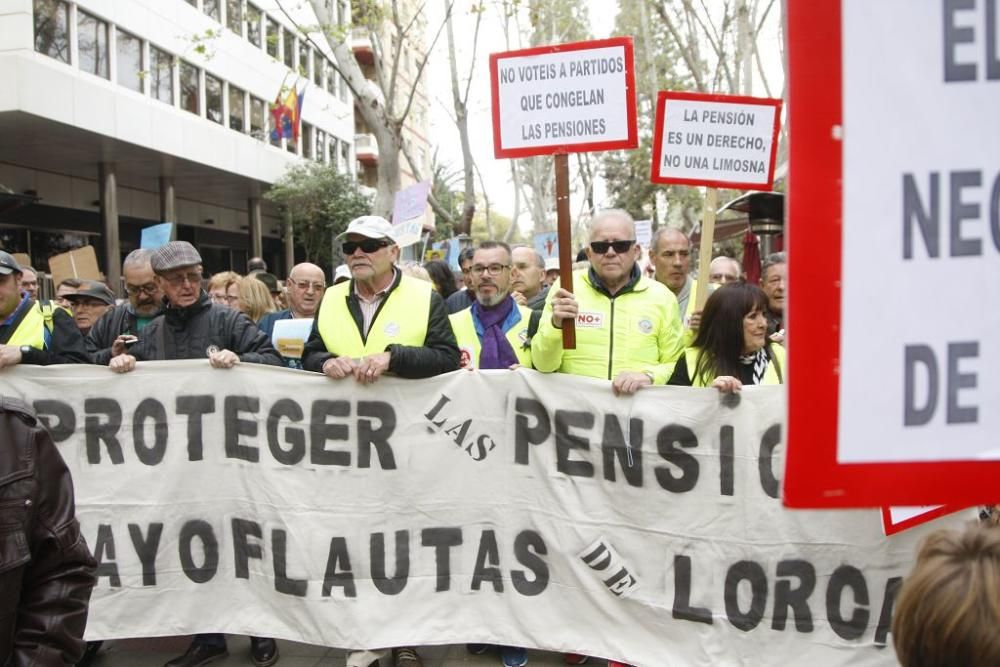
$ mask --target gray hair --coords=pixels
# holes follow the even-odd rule
[[[773,266],[787,263],[786,258],[786,252],[776,252],[770,254],[764,259],[761,270],[761,279],[764,280],[767,274],[768,269]]]
[[[132,251],[128,254],[123,262],[123,269],[130,268],[138,268],[150,264],[151,260],[152,250],[145,248],[141,248]]]
[[[588,230],[588,238],[592,236],[596,225],[608,218],[618,218],[624,220],[632,229],[632,236],[635,237],[635,222],[631,215],[623,209],[604,209],[596,213],[591,219]]]

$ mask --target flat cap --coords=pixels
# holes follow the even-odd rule
[[[159,275],[174,269],[202,264],[202,258],[193,245],[185,241],[172,241],[153,250],[150,260],[153,271]]]
[[[12,273],[20,273],[23,271],[12,255],[4,251],[0,250],[0,275],[8,275]]]
[[[91,280],[86,280],[76,292],[65,296],[66,299],[72,302],[81,298],[89,297],[97,299],[109,305],[114,305],[116,301],[114,293],[102,282]]]

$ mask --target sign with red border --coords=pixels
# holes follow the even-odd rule
[[[548,154],[630,149],[638,147],[633,44],[631,37],[616,37],[607,39],[563,44],[490,54],[490,64],[495,158],[518,158]]]
[[[989,193],[1000,189],[1000,128],[995,121],[1000,87],[989,79],[986,11],[900,0],[788,2],[790,167],[788,211],[789,285],[786,322],[789,330],[788,425],[784,501],[790,507],[849,507],[938,505],[969,506],[1000,501],[1000,412],[997,405],[1000,282],[994,279],[999,240],[991,239]]]
[[[703,186],[749,190],[771,190],[775,166],[782,100],[731,95],[662,91],[658,95],[654,129],[651,174],[651,181],[655,183]]]

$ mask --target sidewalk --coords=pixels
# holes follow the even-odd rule
[[[191,640],[188,636],[107,641],[91,666],[96,667],[161,667],[169,660],[183,653]],[[279,645],[280,658],[275,667],[344,667],[345,652],[341,649],[335,649],[280,640]],[[495,651],[481,656],[469,655],[463,645],[420,647],[419,652],[426,667],[501,667],[500,657]],[[229,655],[226,659],[209,663],[213,667],[232,667],[252,665],[249,656],[249,641],[248,637],[228,636]],[[531,650],[529,656],[529,667],[563,667],[562,654]],[[598,667],[603,667],[605,661],[593,659],[586,664]],[[382,661],[381,667],[392,667],[390,658]]]

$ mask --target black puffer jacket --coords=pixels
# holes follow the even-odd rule
[[[152,321],[143,328],[140,339],[128,352],[138,360],[191,359],[207,358],[209,348],[226,349],[236,353],[242,362],[275,365],[282,365],[281,358],[268,339],[246,315],[236,310],[213,304],[203,289],[197,302],[185,308],[166,307],[163,314]]]
[[[73,489],[70,474],[50,436],[38,423],[31,409],[15,399],[0,396],[0,665],[21,666],[74,664],[82,655],[85,645],[82,637],[86,624],[89,600],[95,581],[96,564],[81,535],[75,516]]]

